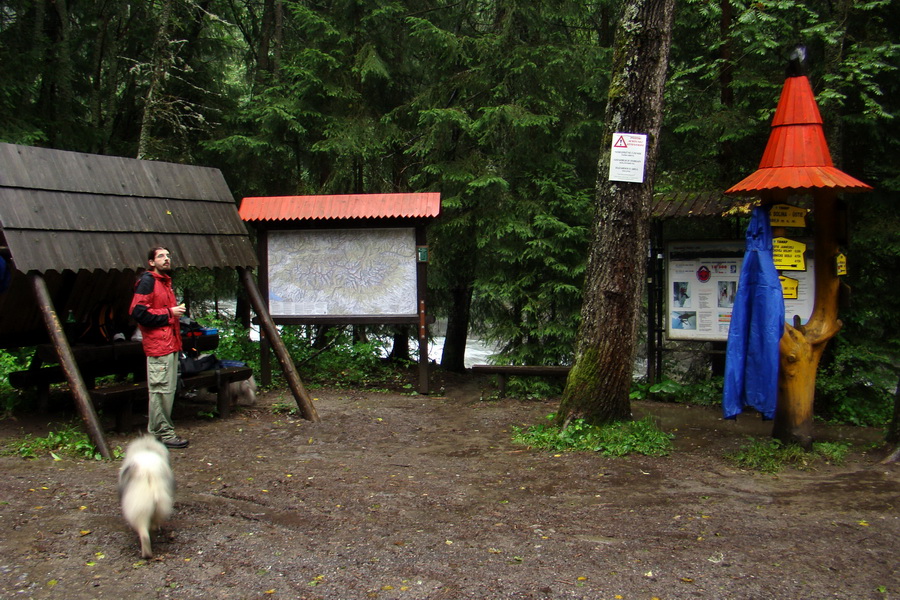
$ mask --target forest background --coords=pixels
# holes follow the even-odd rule
[[[12,143],[208,166],[221,169],[235,197],[306,194],[438,191],[442,196],[442,216],[430,227],[429,312],[448,321],[442,367],[461,371],[467,334],[501,344],[502,361],[520,364],[570,364],[578,325],[615,31],[621,6],[613,0],[400,0],[1,0],[0,5],[0,140]],[[900,270],[900,214],[893,205],[900,189],[900,128],[896,116],[900,107],[900,3],[888,1],[682,0],[677,3],[655,193],[719,193],[755,170],[767,141],[790,50],[800,42],[808,48],[810,76],[836,166],[874,187],[874,192],[849,197],[851,305],[841,311],[844,329],[830,346],[817,380],[816,415],[845,423],[879,425],[889,421],[897,379],[899,298],[892,280]],[[681,225],[680,235],[743,237],[740,215],[718,227]],[[234,296],[240,286],[225,272],[203,285],[191,285],[195,295]]]

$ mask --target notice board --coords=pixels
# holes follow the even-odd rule
[[[268,287],[270,314],[274,317],[331,316],[399,316],[415,317],[417,313],[417,252],[415,227],[392,228],[272,230],[268,232]]]
[[[669,340],[726,341],[746,245],[745,241],[681,241],[668,243],[666,251],[666,333]],[[789,279],[785,297],[785,320],[792,324],[795,315],[800,317],[802,324],[807,321],[812,311],[814,299],[814,274],[811,243],[806,243],[805,270],[784,272],[783,276]]]

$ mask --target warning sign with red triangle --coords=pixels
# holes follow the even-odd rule
[[[609,176],[609,181],[619,181],[637,183],[643,183],[646,153],[647,139],[647,134],[613,133],[610,161]]]

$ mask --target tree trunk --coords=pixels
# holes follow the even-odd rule
[[[410,327],[407,325],[398,325],[394,327],[392,348],[388,358],[392,361],[410,361]]]
[[[144,159],[151,158],[152,130],[157,118],[160,104],[159,100],[170,60],[169,37],[169,27],[171,15],[171,0],[163,0],[161,10],[159,24],[151,58],[150,73],[150,78],[145,98],[143,114],[140,131],[137,155],[137,159]]]
[[[895,393],[893,417],[886,433],[886,442],[894,444],[900,444],[900,380],[898,382]]]
[[[456,372],[463,372],[465,368],[465,355],[470,316],[471,303],[473,288],[471,284],[454,287],[450,292],[451,298],[450,313],[448,317],[447,329],[441,359],[441,367],[447,371]]]
[[[819,362],[828,342],[841,329],[842,323],[837,319],[840,280],[835,271],[835,258],[839,251],[837,239],[837,200],[832,191],[820,190],[814,196],[815,238],[815,284],[814,307],[809,321],[804,325],[786,325],[785,332],[780,342],[780,363],[778,397],[773,433],[774,437],[785,443],[797,443],[809,449],[812,442],[812,423],[816,376]]]
[[[629,419],[631,415],[629,398],[649,235],[648,221],[662,116],[664,83],[667,68],[675,0],[628,0],[616,34],[613,74],[606,112],[606,129],[599,165],[595,215],[584,288],[581,325],[576,346],[575,361],[567,381],[558,415],[561,424],[578,417],[597,424]],[[644,183],[607,181],[612,136],[615,132],[648,134]]]

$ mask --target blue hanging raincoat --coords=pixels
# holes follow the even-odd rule
[[[782,287],[773,261],[773,247],[767,207],[754,208],[746,235],[747,244],[734,303],[727,344],[723,400],[724,418],[733,419],[747,406],[754,408],[766,419],[774,418],[777,397],[779,365],[779,343],[784,331],[784,303]]]

